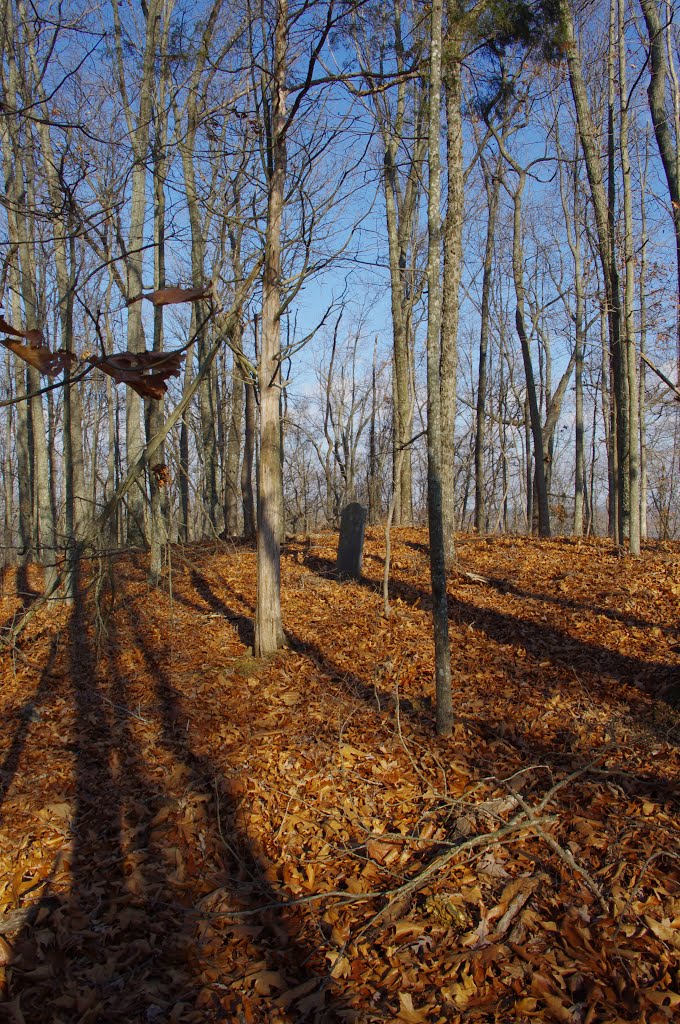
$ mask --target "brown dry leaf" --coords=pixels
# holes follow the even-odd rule
[[[402,919],[393,923],[395,941],[400,942],[409,937],[422,935],[425,930],[425,926],[421,923],[406,919]]]
[[[274,1000],[276,1006],[286,1008],[321,986],[318,978],[314,977],[284,992]]]
[[[648,989],[644,991],[644,997],[657,1006],[663,1007],[675,1010],[680,1007],[680,993],[667,990]]]
[[[660,939],[665,942],[669,943],[680,951],[680,931],[672,925],[669,919],[658,921],[649,915],[645,915],[644,920],[652,932]]]
[[[564,1004],[561,998],[556,995],[550,983],[549,979],[538,973],[536,973],[532,976],[531,987],[532,992],[543,1000],[553,1018],[562,1024],[574,1024],[574,1017],[569,1007]]]
[[[460,980],[451,984],[448,989],[449,994],[457,1006],[461,1010],[465,1010],[468,1006],[470,1002],[477,994],[477,986],[473,977],[469,972],[469,968],[467,966],[460,976]]]
[[[289,691],[281,695],[280,699],[287,707],[293,707],[301,702],[302,698],[301,693],[294,691]]]
[[[12,948],[8,941],[0,934],[0,967],[3,967],[11,963],[13,954]]]
[[[407,1024],[427,1024],[430,1015],[426,1009],[416,1009],[413,1004],[412,996],[408,993],[399,992],[400,1009],[396,1019]]]
[[[44,341],[44,336],[42,331],[36,328],[27,330],[18,329],[9,324],[2,314],[0,314],[0,330],[15,337],[24,338],[28,341],[32,347],[39,347],[43,345]]]
[[[323,987],[298,1001],[297,1008],[300,1020],[304,1020],[312,1013],[318,1014],[323,1009],[326,999],[325,989]],[[313,980],[318,984],[317,978]]]
[[[125,383],[142,397],[160,400],[167,392],[167,379],[179,376],[185,353],[177,351],[171,352],[143,352],[139,353],[125,352],[102,357],[88,357],[88,361],[94,366],[113,378],[116,383]]]
[[[478,862],[478,871],[482,874],[484,874],[491,878],[507,878],[508,874],[503,861],[498,858],[498,852],[492,848],[484,853]]]
[[[349,959],[343,954],[338,954],[334,952],[327,952],[326,959],[331,963],[330,972],[331,977],[338,979],[350,976],[351,972],[351,965]]]
[[[246,980],[253,986],[258,995],[265,996],[270,995],[272,989],[282,989],[285,985],[285,980],[279,972],[268,970],[262,970],[248,976]]]
[[[208,299],[212,297],[212,281],[205,286],[197,288],[184,288],[173,286],[163,288],[140,294],[126,301],[127,307],[144,299],[148,299],[154,306],[162,306],[170,304],[179,304],[197,301],[204,298]]]
[[[373,839],[369,839],[366,844],[367,855],[380,864],[388,864],[397,858],[403,846],[395,841],[381,841]]]
[[[41,344],[37,346],[27,346],[9,339],[0,339],[0,343],[10,350],[21,359],[38,370],[41,374],[53,377],[70,368],[77,361],[75,356],[63,350],[59,350],[54,353]]]

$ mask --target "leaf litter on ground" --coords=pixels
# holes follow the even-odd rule
[[[71,607],[55,601],[2,656],[0,815],[0,1009],[11,1022],[129,1022],[466,1021],[671,1022],[680,1016],[680,814],[678,805],[680,546],[649,543],[640,560],[621,560],[608,541],[461,536],[449,583],[455,725],[451,740],[434,737],[433,665],[426,533],[394,529],[390,618],[382,616],[382,534],[368,530],[362,581],[348,584],[333,577],[337,539],[330,533],[288,540],[282,559],[282,600],[288,646],[269,660],[252,657],[256,556],[248,545],[220,544],[168,549],[162,588],[150,590],[142,555],[119,557],[103,575],[96,561],[83,573],[83,593]],[[1,612],[7,626],[40,589],[38,569],[4,571]]]

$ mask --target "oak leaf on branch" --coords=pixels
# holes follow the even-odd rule
[[[42,331],[36,328],[25,331],[14,327],[5,320],[4,316],[0,315],[0,329],[6,333],[18,338],[25,338],[33,348],[42,347],[44,344],[44,337]]]
[[[0,344],[9,349],[30,365],[38,369],[41,374],[53,377],[70,367],[77,360],[73,354],[61,349],[54,353],[44,345],[37,347],[30,345],[25,345],[11,339],[0,339]]]
[[[167,287],[141,294],[128,300],[127,305],[131,305],[144,298],[148,300],[155,306],[193,302],[209,297],[212,292],[212,281],[206,285],[198,288]]]
[[[184,352],[147,352],[133,353],[128,351],[103,357],[88,357],[88,362],[113,378],[115,382],[128,385],[142,397],[160,400],[167,392],[166,379],[179,376],[182,362],[185,356]]]

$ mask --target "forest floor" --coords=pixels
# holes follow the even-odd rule
[[[256,559],[252,548],[230,543],[170,550],[160,590],[146,583],[146,555],[120,557],[112,566],[91,565],[74,607],[57,602],[35,616],[14,647],[0,656],[0,1018],[22,1024],[113,1022],[148,1024],[311,1022],[640,1022],[662,1024],[680,1019],[680,545],[648,544],[639,560],[621,560],[609,542],[461,536],[449,583],[455,728],[450,740],[434,737],[433,662],[426,534],[422,530],[393,530],[392,615],[384,618],[380,591],[385,543],[380,531],[368,531],[362,583],[334,579],[337,537],[327,534],[287,542],[282,561],[282,602],[289,647],[268,661],[251,656]],[[38,588],[39,574],[7,570],[2,581],[0,623],[6,629]]]

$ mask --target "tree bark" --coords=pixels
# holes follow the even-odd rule
[[[286,82],[288,39],[288,0],[277,0],[273,63],[271,73],[271,113],[268,194],[262,292],[261,346],[258,377],[260,402],[260,457],[258,487],[257,557],[257,601],[255,631],[255,652],[257,656],[272,655],[285,640],[282,623],[280,597],[280,548],[279,529],[281,517],[279,480],[281,449],[279,383],[281,346],[280,331],[280,307],[281,235],[287,160],[286,117]]]
[[[463,260],[462,243],[464,212],[462,85],[462,10],[459,0],[447,0],[448,18],[448,32],[444,46],[443,77],[446,106],[447,140],[447,202],[444,226],[443,249],[444,256],[443,279],[440,386],[441,393],[442,467],[442,507],[445,551],[447,566],[455,560],[455,530],[456,518],[454,477],[455,471],[455,435],[458,350],[459,295]]]
[[[616,263],[614,242],[610,227],[611,204],[605,191],[599,144],[589,105],[574,29],[573,20],[568,0],[558,0],[571,90],[575,106],[579,136],[583,151],[596,225],[597,249],[604,281],[614,388],[613,416],[615,420],[612,441],[616,447],[617,469],[615,480],[616,488],[610,499],[610,508],[617,506],[617,540],[622,544],[624,533],[625,506],[624,475],[622,467],[625,462],[628,439],[627,432],[627,411],[624,404],[627,398],[627,381],[624,374],[621,331],[621,310],[619,277]]]
[[[522,240],[521,209],[522,194],[526,179],[526,171],[519,171],[519,180],[513,196],[514,209],[513,230],[513,275],[516,298],[515,323],[521,346],[524,366],[534,452],[534,485],[536,490],[539,536],[548,538],[551,534],[549,504],[545,468],[544,432],[541,419],[528,335],[525,326]],[[529,462],[529,451],[526,458]]]
[[[240,481],[241,485],[243,524],[243,535],[248,540],[253,540],[256,535],[256,522],[255,503],[253,491],[253,475],[255,459],[255,448],[257,425],[255,390],[254,384],[249,375],[245,378],[245,406],[244,447]]]
[[[623,190],[625,282],[624,291],[624,324],[625,364],[627,391],[627,414],[626,465],[628,476],[628,515],[630,552],[633,557],[640,556],[640,486],[639,431],[639,397],[634,315],[635,265],[633,225],[632,175],[629,151],[629,118],[627,89],[624,8],[622,0],[618,0],[619,103],[620,111],[620,143]]]
[[[133,158],[126,258],[127,298],[132,299],[140,295],[143,289],[144,230],[146,209],[147,166],[149,158],[149,138],[156,78],[155,65],[158,36],[163,0],[148,0],[143,9],[145,16],[145,34],[142,69],[139,87],[138,109],[135,116],[128,94],[126,66],[123,55],[123,33],[120,21],[118,0],[111,0],[114,24],[114,43],[117,61],[118,85],[128,126]],[[130,388],[126,388],[126,450],[128,467],[132,465],[143,448],[142,415],[142,399]],[[135,489],[128,501],[127,539],[130,544],[145,543],[145,499],[141,489]],[[127,345],[130,352],[142,352],[146,348],[142,319],[142,302],[135,302],[127,308]]]
[[[665,101],[669,68],[666,52],[663,26],[656,0],[639,0],[647,29],[649,53],[650,79],[647,89],[648,101],[656,140],[669,192],[676,246],[677,301],[676,321],[677,341],[678,379],[680,383],[680,176],[678,162],[678,140],[674,139],[669,124]]]
[[[486,431],[486,400],[491,291],[496,224],[500,192],[500,167],[492,176],[485,171],[485,184],[488,203],[487,228],[483,269],[480,324],[480,332],[476,410],[474,459],[475,463],[475,490],[474,523],[477,534],[486,532],[486,510],[484,468],[484,450]]]
[[[441,273],[441,179],[439,148],[440,130],[441,80],[442,0],[433,0],[431,7],[431,32],[428,125],[428,156],[429,178],[428,211],[428,264],[427,393],[428,514],[435,656],[436,728],[439,736],[451,736],[453,723],[445,545],[442,500],[442,478],[441,393],[440,389],[442,292]]]

